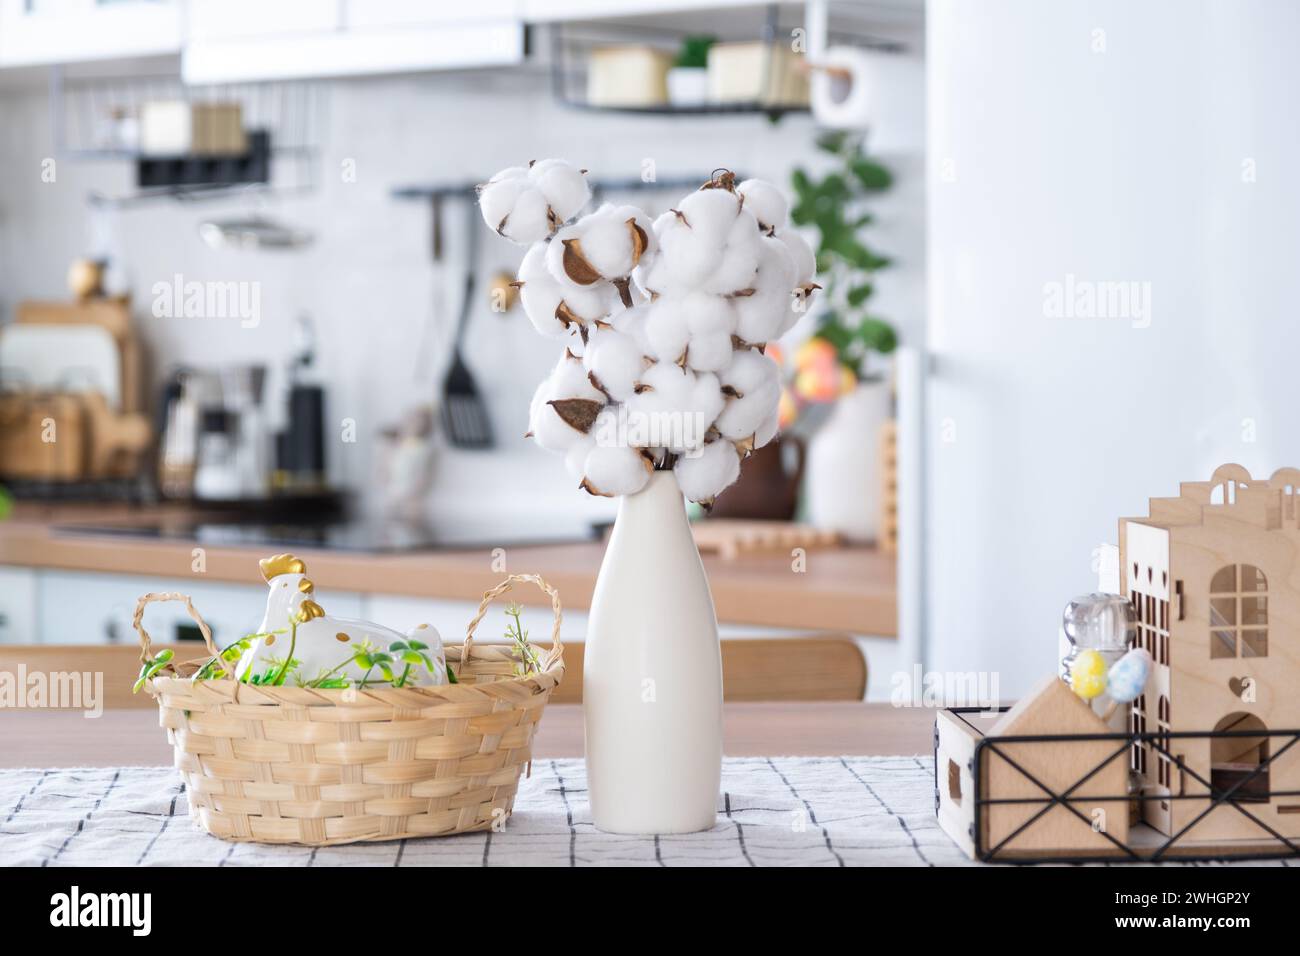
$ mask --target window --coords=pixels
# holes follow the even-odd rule
[[[1212,578],[1210,589],[1210,654],[1211,658],[1266,657],[1268,646],[1268,612],[1267,579],[1263,572],[1254,566],[1245,564],[1223,566]]]
[[[1147,733],[1146,706],[1145,693],[1134,700],[1130,725],[1132,732],[1139,734]],[[1145,777],[1147,770],[1149,745],[1145,740],[1137,739],[1133,742],[1132,768]]]
[[[1268,802],[1270,793],[1269,770],[1267,764],[1252,779],[1250,775],[1269,759],[1269,738],[1265,735],[1266,725],[1256,716],[1237,711],[1225,717],[1214,728],[1215,732],[1228,731],[1248,736],[1217,737],[1211,739],[1211,789],[1216,796],[1236,787],[1231,799],[1241,802]]]

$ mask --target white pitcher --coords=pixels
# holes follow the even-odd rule
[[[683,498],[672,472],[656,472],[640,493],[622,498],[592,598],[585,652],[583,689],[589,800],[595,826],[607,832],[645,834],[692,832],[712,827],[716,819],[722,755],[722,682],[719,637],[711,593],[685,511]]]

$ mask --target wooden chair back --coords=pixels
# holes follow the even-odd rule
[[[867,679],[867,661],[854,639],[844,635],[810,635],[784,638],[729,638],[721,640],[725,699],[729,701],[849,701],[864,699]],[[145,693],[132,694],[131,687],[139,671],[139,647],[124,645],[0,645],[0,671],[17,675],[23,667],[26,674],[102,673],[102,706],[107,709],[156,707],[154,700]],[[555,703],[581,703],[584,645],[576,641],[565,646],[566,677],[550,699]],[[179,662],[205,656],[205,649],[197,642],[188,644],[155,645],[155,650],[171,646]]]

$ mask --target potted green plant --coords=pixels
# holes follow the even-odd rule
[[[716,39],[710,36],[688,36],[683,41],[672,67],[667,74],[668,99],[671,105],[681,107],[698,106],[707,102],[707,67],[709,51]]]
[[[891,261],[874,250],[862,233],[874,221],[866,207],[872,198],[892,186],[891,172],[865,154],[862,135],[839,131],[820,135],[816,146],[837,161],[819,178],[798,167],[791,177],[798,201],[790,211],[793,223],[816,230],[817,279],[824,285],[814,335],[796,352],[791,387],[794,405],[830,407],[808,444],[804,488],[805,517],[817,526],[832,528],[851,540],[874,541],[880,529],[878,434],[892,413],[889,384],[872,357],[892,353],[898,341],[893,326],[870,309],[875,273]]]

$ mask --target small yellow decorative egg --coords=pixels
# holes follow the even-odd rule
[[[1105,660],[1097,650],[1083,650],[1076,656],[1070,667],[1071,689],[1084,700],[1090,700],[1100,695],[1105,691],[1107,683],[1107,668]]]

